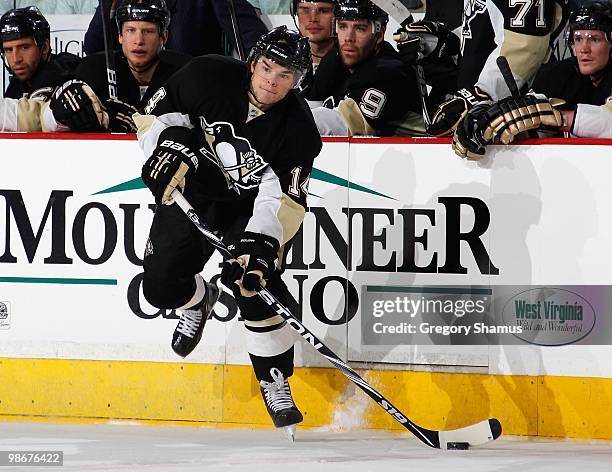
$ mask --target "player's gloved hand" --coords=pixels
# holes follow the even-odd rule
[[[472,160],[479,160],[485,153],[485,146],[489,141],[484,138],[485,129],[489,119],[487,113],[491,106],[491,102],[483,102],[476,105],[470,110],[459,124],[453,136],[452,150],[460,157]]]
[[[423,51],[424,49],[423,40],[420,35],[411,34],[406,30],[410,25],[405,28],[400,28],[393,34],[393,38],[396,42],[396,46],[402,61],[404,64],[413,65],[418,60],[423,58]]]
[[[85,82],[78,80],[70,80],[58,87],[52,95],[50,103],[50,108],[56,121],[69,127],[71,131],[82,132],[95,132],[104,131],[108,128],[109,118],[99,99],[93,91]]]
[[[460,50],[460,43],[459,38],[448,29],[444,23],[436,21],[424,20],[409,23],[405,28],[401,28],[397,30],[393,37],[397,44],[397,48],[404,63],[408,64],[412,64],[417,60],[427,59],[433,61],[457,55]]]
[[[221,273],[221,281],[227,287],[232,289],[235,283],[239,288],[242,296],[249,297],[255,296],[260,287],[265,286],[266,281],[275,269],[275,264],[280,246],[279,242],[274,238],[264,234],[245,231],[237,243],[227,246],[234,254],[239,255],[237,258],[224,261]]]
[[[507,97],[492,105],[485,115],[486,123],[481,123],[484,128],[483,138],[489,142],[508,144],[513,141],[518,134],[543,127],[558,128],[563,124],[562,114],[557,108],[566,102],[560,99],[549,99],[545,96],[540,94],[527,94],[517,97]]]
[[[426,127],[426,131],[429,135],[436,136],[444,136],[452,134],[466,114],[472,107],[481,102],[490,102],[490,97],[475,86],[474,90],[462,89],[456,92],[454,96],[440,105],[431,120],[431,124]]]
[[[139,112],[134,106],[122,101],[114,99],[108,99],[105,104],[105,107],[109,117],[109,123],[108,130],[112,132],[129,133],[136,133],[137,128],[132,117],[133,114]]]
[[[189,129],[181,127],[171,127],[162,132],[158,141],[158,145],[143,166],[141,176],[144,183],[151,191],[155,197],[155,203],[169,205],[175,202],[171,195],[176,187],[182,192],[185,188],[187,177],[196,171],[198,166],[198,158],[188,145],[180,143],[191,143],[192,135]]]

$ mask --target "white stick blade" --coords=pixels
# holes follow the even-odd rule
[[[484,421],[465,427],[453,430],[439,432],[439,440],[441,449],[445,449],[448,442],[466,442],[473,446],[481,445],[496,439],[501,433],[501,427],[497,420],[485,420]],[[493,421],[493,427],[496,431],[492,430],[491,421]]]

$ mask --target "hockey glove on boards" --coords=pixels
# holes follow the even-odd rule
[[[179,127],[173,127],[165,130],[161,134],[156,148],[143,166],[141,176],[143,181],[153,194],[157,204],[169,205],[175,202],[171,195],[175,188],[184,191],[187,177],[196,171],[198,166],[198,159],[195,153],[182,142],[191,143],[192,135],[190,129]],[[168,137],[173,139],[164,139]]]
[[[227,246],[233,254],[238,255],[237,259],[231,259],[224,261],[221,273],[221,281],[227,288],[234,288],[235,283],[240,289],[241,296],[250,297],[255,295],[260,287],[265,286],[266,281],[275,269],[275,264],[280,246],[279,242],[274,238],[264,234],[245,231],[237,243]]]
[[[133,114],[139,112],[136,108],[128,103],[114,99],[108,99],[105,103],[105,107],[109,117],[108,131],[120,133],[137,133],[137,128],[132,117]]]
[[[460,43],[459,38],[448,29],[444,23],[436,21],[421,20],[409,24],[404,28],[400,28],[394,33],[393,38],[396,42],[398,51],[404,63],[410,65],[414,64],[417,60],[429,60],[434,61],[453,56],[458,54],[460,49]]]
[[[78,80],[71,80],[66,82],[57,88],[51,97],[50,106],[51,110],[56,121],[69,127],[71,131],[80,132],[96,132],[103,131],[108,128],[109,118],[99,99],[90,87],[85,82]]]
[[[482,102],[490,102],[490,97],[475,86],[474,90],[462,89],[456,92],[454,96],[440,105],[431,120],[431,124],[427,126],[426,131],[429,135],[436,136],[444,136],[452,134],[469,110],[474,106]]]
[[[486,144],[491,143],[510,144],[518,134],[544,126],[555,128],[562,126],[562,117],[560,111],[554,107],[564,104],[563,100],[555,99],[550,100],[542,95],[527,94],[519,97],[507,97],[493,104],[484,102],[472,108],[464,119],[459,125],[453,137],[453,149],[458,156],[472,160],[480,159],[484,154]]]

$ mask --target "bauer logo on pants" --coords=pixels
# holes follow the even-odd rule
[[[0,301],[0,329],[9,329],[10,327],[10,305],[8,302],[4,302]]]

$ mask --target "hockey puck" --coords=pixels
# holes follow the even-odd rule
[[[447,442],[447,449],[450,450],[468,450],[469,448],[469,443],[467,442]]]

